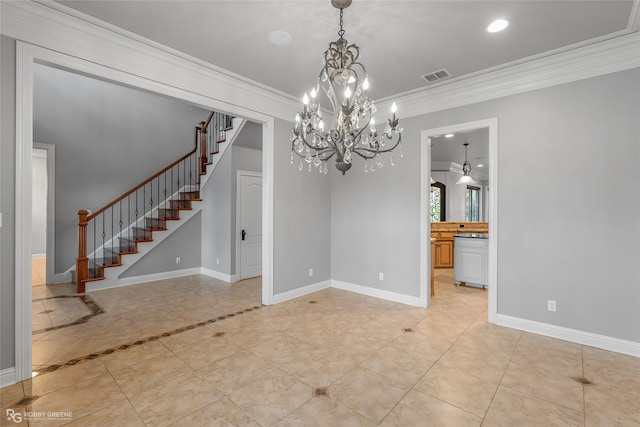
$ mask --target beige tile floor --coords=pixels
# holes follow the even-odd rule
[[[46,284],[46,258],[43,257],[39,258],[32,258],[32,286],[37,286]]]
[[[332,289],[276,305],[246,312],[71,366],[1,389],[2,425],[16,425],[4,417],[6,408],[36,412],[65,411],[64,417],[28,421],[30,426],[165,426],[490,426],[640,426],[640,359],[487,324],[486,291],[454,286],[450,270],[439,270],[435,297],[430,309],[420,309]],[[34,336],[34,361],[43,364],[56,363],[168,330],[260,304],[260,281],[252,280],[229,285],[208,278],[192,277],[92,293],[105,312],[83,324]],[[24,406],[15,405],[24,395],[35,399]],[[64,293],[63,288],[50,287],[44,294]],[[593,385],[583,385],[573,378],[586,377]]]

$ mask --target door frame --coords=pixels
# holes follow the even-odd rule
[[[10,373],[12,382],[25,380],[32,377],[31,260],[31,199],[32,195],[31,180],[32,167],[31,152],[33,145],[33,116],[34,98],[33,65],[39,63],[60,68],[92,77],[170,97],[190,104],[244,118],[262,124],[263,210],[262,214],[263,232],[263,255],[262,304],[273,305],[273,267],[274,185],[275,117],[229,102],[163,83],[166,78],[162,71],[158,71],[163,78],[154,79],[148,76],[155,71],[148,69],[145,77],[130,73],[120,67],[123,63],[115,60],[111,67],[43,47],[16,40],[16,75],[15,206],[15,340],[15,370]]]
[[[429,287],[430,279],[431,247],[430,243],[431,229],[428,206],[430,198],[431,152],[431,137],[438,136],[449,133],[457,133],[482,128],[489,128],[489,184],[492,189],[489,204],[488,280],[488,323],[496,323],[497,315],[497,297],[499,290],[497,278],[498,222],[498,122],[496,117],[488,119],[445,126],[421,131],[421,165],[420,188],[420,297],[424,306],[431,305]]]
[[[57,283],[55,277],[55,152],[55,144],[37,143],[33,142],[33,149],[46,150],[47,199],[46,216],[46,283],[49,284]]]
[[[240,192],[240,176],[260,177],[262,181],[262,172],[243,170],[236,170],[236,198],[235,237],[236,243],[235,247],[236,249],[235,253],[236,267],[236,276],[238,280],[242,280],[241,271],[241,236],[240,238],[241,230],[241,208],[242,210]],[[264,209],[264,200],[261,207]],[[263,236],[264,234],[264,227],[263,229]],[[264,255],[263,257],[263,263],[264,261]]]

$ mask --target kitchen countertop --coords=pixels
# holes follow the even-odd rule
[[[489,239],[488,238],[488,234],[486,233],[458,233],[460,234],[455,234],[454,237],[471,238]]]

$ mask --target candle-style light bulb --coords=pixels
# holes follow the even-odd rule
[[[311,92],[310,93],[311,97],[314,98],[316,97],[317,93],[315,88],[312,88]]]
[[[363,90],[368,90],[369,86],[369,83],[368,78],[364,78],[366,79],[364,80],[362,86]]]
[[[395,102],[393,102],[391,107],[391,111],[394,115],[397,111],[397,106]]]
[[[318,126],[321,132],[322,131],[324,130],[324,124],[322,120],[321,119],[318,125]]]
[[[305,93],[303,97],[303,101],[302,99],[304,105],[308,105],[309,101],[309,98],[306,92]]]
[[[298,113],[297,112],[295,118],[296,124],[299,124],[301,120],[300,114]]]
[[[345,98],[349,98],[350,97],[352,93],[350,87],[347,87],[344,93]]]

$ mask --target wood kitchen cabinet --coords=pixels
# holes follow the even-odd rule
[[[484,222],[431,222],[431,237],[436,239],[435,248],[432,252],[432,256],[435,261],[434,268],[454,268],[454,235],[460,233],[488,233],[488,223]]]
[[[454,264],[453,262],[454,240],[437,240],[435,244],[435,263],[434,268],[453,268]]]

